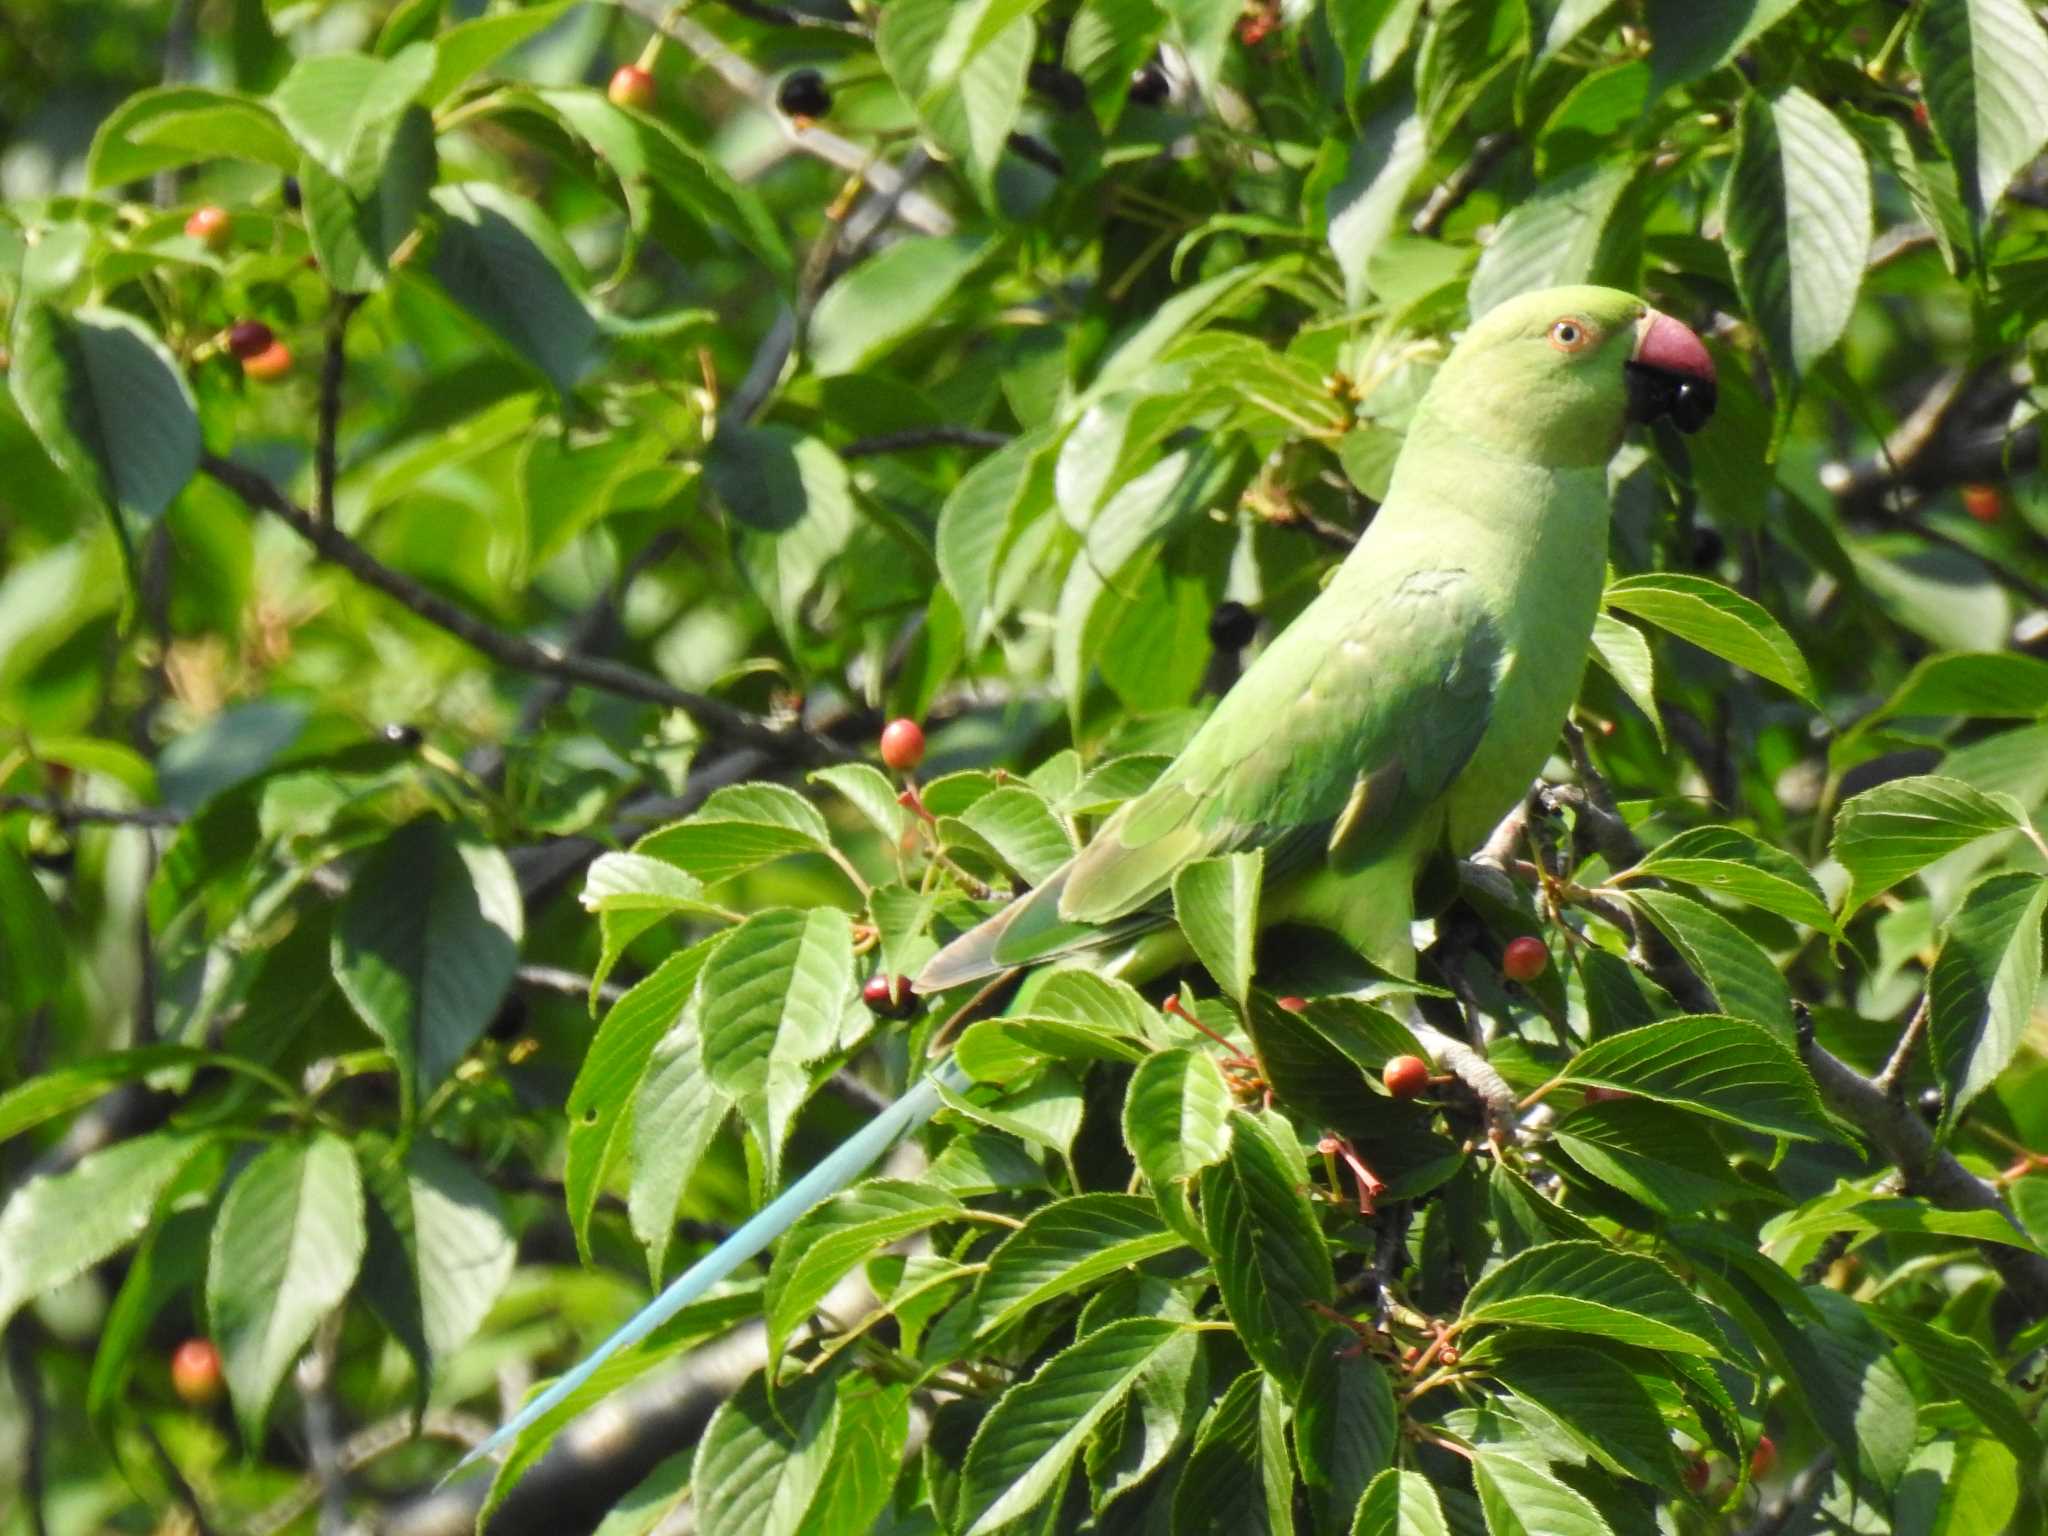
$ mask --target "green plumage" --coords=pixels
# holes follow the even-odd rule
[[[1614,289],[1570,288],[1523,296],[1491,311],[1456,346],[1418,409],[1384,504],[1327,589],[1258,657],[1152,789],[1115,812],[1081,853],[1034,891],[940,952],[916,982],[929,992],[1072,950],[1119,942],[1165,922],[1173,875],[1194,860],[1255,847],[1265,850],[1269,911],[1330,926],[1381,964],[1406,970],[1409,892],[1418,863],[1443,842],[1464,853],[1480,841],[1540,771],[1577,689],[1603,584],[1608,520],[1607,466],[1629,410],[1624,374],[1647,306]]]

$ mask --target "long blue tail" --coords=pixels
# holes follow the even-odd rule
[[[940,1087],[959,1093],[971,1080],[948,1057],[906,1093],[673,1282],[664,1291],[592,1352],[462,1458],[448,1477],[510,1444],[519,1434],[581,1387],[615,1354],[637,1343],[773,1242],[811,1208],[848,1186],[903,1136],[927,1122],[940,1106]]]

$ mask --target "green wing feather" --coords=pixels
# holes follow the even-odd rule
[[[1269,877],[1328,854],[1343,868],[1361,867],[1435,803],[1486,734],[1495,682],[1504,661],[1503,641],[1476,582],[1459,569],[1415,570],[1392,584],[1349,569],[1247,672],[1154,788],[1119,810],[1065,872],[1058,913],[1067,922],[1101,924],[1127,917],[1163,896],[1178,870],[1191,861],[1257,846],[1266,849]]]

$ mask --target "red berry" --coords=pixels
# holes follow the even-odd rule
[[[1708,1485],[1710,1474],[1709,1465],[1703,1456],[1695,1455],[1686,1464],[1682,1473],[1682,1480],[1687,1490],[1695,1494],[1702,1494]]]
[[[215,250],[223,248],[232,237],[232,220],[227,211],[216,205],[202,205],[190,214],[184,225],[185,234]]]
[[[1597,1085],[1586,1087],[1583,1100],[1587,1103],[1612,1102],[1626,1100],[1632,1096],[1623,1090]]]
[[[658,98],[658,88],[652,73],[636,64],[627,64],[619,67],[612,76],[607,89],[608,98],[614,105],[645,110],[651,109]]]
[[[211,1340],[194,1337],[181,1343],[174,1353],[170,1368],[173,1388],[179,1398],[192,1407],[206,1406],[218,1400],[223,1388],[220,1355]]]
[[[1503,973],[1509,980],[1525,983],[1536,979],[1547,969],[1549,961],[1548,950],[1541,940],[1531,936],[1520,936],[1510,941],[1505,948],[1502,964]]]
[[[1917,99],[1913,104],[1913,114],[1916,124],[1922,127],[1928,126],[1929,120],[1929,113],[1925,102]]]
[[[880,751],[883,762],[893,771],[908,772],[918,767],[925,756],[925,739],[923,731],[916,721],[906,718],[899,718],[889,722],[881,733]]]
[[[868,978],[863,987],[863,1000],[870,1011],[881,1017],[894,1019],[907,1017],[916,1010],[917,1002],[908,978],[900,975],[892,977],[882,972],[878,972]]]
[[[1753,1449],[1750,1461],[1750,1475],[1753,1481],[1767,1477],[1777,1463],[1777,1448],[1769,1435],[1760,1435]]]
[[[1308,1004],[1307,1000],[1299,996],[1289,995],[1276,999],[1276,1005],[1283,1010],[1298,1014],[1306,1011]]]
[[[1414,1099],[1423,1093],[1428,1086],[1431,1074],[1429,1064],[1419,1057],[1412,1055],[1400,1055],[1389,1060],[1383,1070],[1383,1083],[1390,1095],[1399,1099]]]
[[[1997,487],[1985,484],[1968,484],[1962,487],[1961,496],[1964,507],[1969,516],[1982,523],[1990,524],[1998,521],[2003,511],[2003,496]]]
[[[236,358],[246,360],[267,351],[277,340],[268,325],[259,320],[249,319],[235,323],[226,333],[226,349]]]
[[[292,354],[283,342],[273,340],[266,348],[252,356],[243,359],[243,369],[246,377],[260,381],[276,380],[289,372],[293,363]]]

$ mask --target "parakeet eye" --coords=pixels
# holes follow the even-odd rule
[[[1591,338],[1588,329],[1580,322],[1570,319],[1559,319],[1552,324],[1548,333],[1551,344],[1561,351],[1573,354],[1586,346]]]

